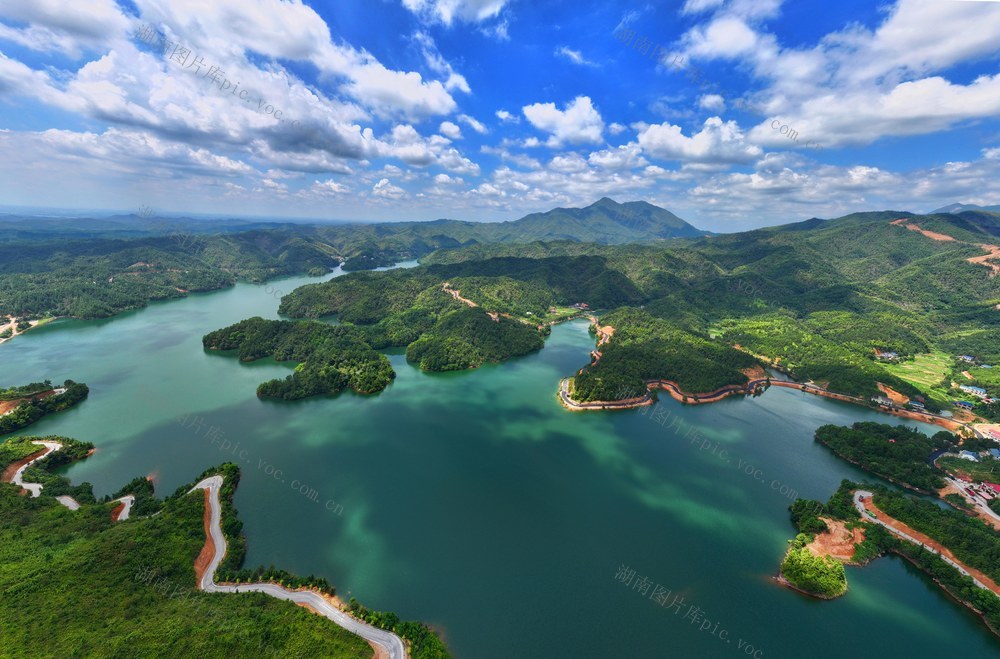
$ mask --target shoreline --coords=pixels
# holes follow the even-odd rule
[[[714,403],[733,395],[752,395],[766,388],[766,380],[760,379],[750,381],[744,385],[726,385],[714,391],[705,393],[691,393],[683,391],[676,382],[668,380],[652,380],[645,382],[648,392],[643,396],[615,401],[577,401],[570,396],[568,389],[569,376],[560,381],[559,399],[566,408],[573,411],[613,409],[631,409],[653,404],[652,394],[657,391],[664,391],[679,402],[690,405]]]
[[[666,391],[674,400],[687,405],[698,405],[718,402],[733,395],[753,395],[764,392],[771,386],[787,388],[864,407],[873,411],[938,426],[961,436],[963,428],[974,436],[979,436],[979,432],[970,425],[928,413],[923,413],[899,409],[893,409],[880,405],[874,407],[861,398],[829,391],[813,385],[786,380],[777,380],[769,378],[761,380],[752,380],[745,385],[727,385],[713,392],[701,393],[683,392],[675,382],[668,380],[655,380],[646,382],[649,392],[645,396],[617,401],[594,401],[580,402],[571,398],[566,385],[570,377],[561,379],[558,397],[563,406],[572,411],[615,409],[632,409],[652,404],[652,393],[659,390]]]
[[[936,555],[963,575],[971,578],[977,587],[991,592],[1000,597],[1000,586],[991,577],[980,570],[967,564],[957,557],[946,545],[882,511],[874,502],[872,493],[864,490],[855,490],[853,496],[855,508],[870,514],[863,520],[869,523],[878,523],[895,536],[918,546]]]
[[[971,602],[963,599],[953,592],[950,587],[941,581],[913,558],[897,549],[888,549],[887,554],[891,553],[909,563],[919,571],[923,575],[928,578],[942,590],[945,594],[949,598],[973,612],[994,635],[1000,636],[1000,629],[995,628],[989,621],[984,612],[975,607]]]
[[[805,590],[793,584],[780,572],[770,579],[779,585],[811,598],[823,601],[831,601],[840,598],[847,594],[848,590],[846,587],[842,594],[831,596],[822,595]]]
[[[56,319],[57,317],[48,318],[39,320],[30,320],[28,328],[22,331],[18,331],[17,327],[18,323],[18,319],[12,316],[7,318],[7,322],[0,325],[0,332],[9,328],[12,333],[10,337],[0,338],[0,345],[41,325]]]
[[[406,659],[410,656],[403,639],[393,632],[387,631],[356,618],[348,612],[339,608],[343,603],[337,598],[312,588],[298,588],[292,589],[270,582],[261,582],[233,584],[215,581],[215,574],[228,550],[226,539],[222,529],[222,514],[221,491],[224,476],[216,474],[199,481],[188,493],[192,493],[200,489],[204,491],[205,503],[203,521],[206,540],[196,562],[196,567],[205,558],[204,568],[197,580],[197,588],[205,592],[216,593],[239,593],[258,592],[302,606],[329,620],[340,627],[371,643],[381,646],[391,659]]]

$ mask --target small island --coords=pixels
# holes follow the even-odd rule
[[[844,565],[831,557],[812,553],[809,547],[815,540],[815,536],[801,532],[791,542],[780,569],[781,577],[792,587],[804,593],[823,599],[832,599],[840,596],[847,592],[847,583]]]
[[[449,282],[425,272],[358,272],[320,284],[303,286],[281,300],[281,312],[304,320],[292,321],[252,318],[204,335],[203,344],[207,350],[235,351],[241,362],[269,357],[299,363],[292,376],[260,384],[257,393],[261,398],[298,399],[316,395],[333,395],[349,388],[362,395],[383,391],[396,376],[387,358],[377,351],[389,348],[406,348],[406,359],[425,371],[441,372],[472,369],[520,356],[542,349],[551,323],[575,317],[581,310],[551,306],[552,300],[537,287],[501,277],[459,278]],[[337,313],[339,324],[331,325],[314,319]]]
[[[901,487],[940,497],[953,508],[945,508],[879,484],[861,485],[845,480],[827,503],[797,499],[789,509],[797,533],[788,548],[776,580],[783,585],[823,600],[838,597],[847,593],[845,565],[862,566],[884,554],[895,553],[927,573],[954,598],[980,615],[994,633],[1000,632],[1000,518],[985,501],[983,491],[963,479],[962,464],[970,465],[967,472],[990,478],[999,463],[987,456],[988,439],[960,439],[942,430],[930,438],[909,428],[858,422],[851,427],[822,426],[816,433],[816,441],[830,447],[838,456]],[[961,445],[963,458],[938,464],[942,456],[949,456]]]
[[[338,327],[315,321],[275,321],[254,317],[203,336],[203,344],[206,350],[234,351],[241,361],[252,361],[268,357],[281,361],[295,361],[300,362],[292,375],[262,383],[257,390],[258,397],[292,400],[318,395],[334,395],[349,387],[359,394],[369,394],[381,391],[396,377],[387,358],[373,349],[365,340],[362,332],[350,326]]]

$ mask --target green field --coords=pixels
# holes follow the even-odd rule
[[[934,352],[915,355],[913,360],[897,363],[888,363],[884,365],[885,369],[892,374],[914,385],[930,397],[943,404],[951,404],[947,389],[941,386],[942,381],[947,377],[953,366],[953,357],[939,350]]]
[[[973,367],[968,369],[969,373],[979,385],[985,388],[992,393],[1000,393],[1000,367],[990,368]]]
[[[937,465],[952,475],[965,474],[975,481],[982,482],[1000,483],[1000,460],[980,458],[981,462],[975,462],[955,457],[945,456],[937,459]]]
[[[563,321],[573,317],[587,313],[575,308],[569,307],[555,306],[555,312],[548,312],[543,318],[525,317],[522,319],[533,322],[543,322],[550,323]]]

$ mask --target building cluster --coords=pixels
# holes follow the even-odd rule
[[[959,389],[988,403],[993,402],[993,399],[988,394],[985,388],[971,385],[960,385]]]

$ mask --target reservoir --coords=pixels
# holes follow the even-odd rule
[[[91,396],[75,409],[46,418],[20,434],[65,435],[96,444],[97,453],[67,471],[73,482],[91,481],[98,496],[110,494],[136,475],[152,475],[162,497],[215,464],[239,461],[243,475],[235,500],[248,540],[247,567],[263,564],[326,577],[342,597],[434,625],[457,657],[704,657],[987,656],[1000,654],[1000,644],[977,619],[900,558],[882,558],[865,568],[847,568],[849,593],[834,602],[815,602],[771,582],[793,531],[787,509],[795,496],[827,500],[843,478],[865,481],[865,475],[812,441],[817,426],[869,420],[938,430],[791,389],[773,388],[758,398],[733,398],[710,405],[684,406],[664,396],[656,409],[570,413],[556,401],[559,380],[585,365],[594,342],[584,320],[555,326],[543,350],[530,356],[468,372],[427,375],[407,363],[401,350],[388,353],[398,378],[379,396],[344,395],[287,403],[256,399],[258,383],[288,374],[294,365],[264,361],[243,365],[231,356],[203,351],[203,334],[255,315],[275,319],[280,296],[316,279],[293,278],[262,285],[240,284],[231,289],[158,304],[102,321],[58,321],[0,345],[0,385],[69,378],[89,384]]]

